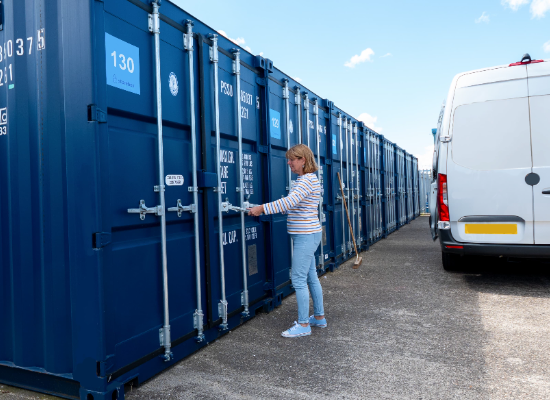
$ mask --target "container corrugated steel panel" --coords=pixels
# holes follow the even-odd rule
[[[393,154],[386,139],[273,67],[273,61],[240,50],[237,62],[234,44],[208,27],[168,1],[162,2],[157,26],[152,3],[145,0],[80,1],[60,0],[46,4],[45,0],[4,1],[4,23],[0,40],[5,46],[0,93],[0,112],[6,116],[6,135],[0,136],[0,250],[2,290],[0,301],[0,382],[72,398],[123,399],[125,382],[142,382],[254,316],[257,310],[270,311],[293,291],[289,276],[292,252],[284,215],[243,217],[243,206],[273,201],[287,194],[295,178],[286,167],[285,151],[298,142],[308,144],[320,162],[323,191],[323,245],[318,252],[319,273],[332,269],[354,255],[336,174],[341,172],[358,247],[363,249],[388,234],[388,198],[383,191],[394,188]]]

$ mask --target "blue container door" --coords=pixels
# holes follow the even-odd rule
[[[347,221],[340,184],[338,175],[343,185],[345,183],[343,158],[344,156],[344,144],[345,128],[339,112],[332,120],[331,130],[331,143],[330,150],[332,154],[332,191],[331,193],[334,206],[333,210],[332,229],[332,233],[334,237],[334,250],[336,261],[341,262],[345,257],[345,238],[348,231]]]
[[[383,140],[383,136],[379,135],[375,135],[374,140],[374,155],[375,153],[374,162],[374,184],[375,208],[374,213],[376,230],[375,231],[375,242],[383,237],[385,228],[384,226],[383,205],[383,199],[384,193],[382,169],[383,167],[382,160],[383,162],[383,148],[382,144]]]
[[[105,33],[99,32],[97,38],[97,56],[106,73],[100,80],[106,79],[106,90],[103,94],[104,109],[109,111],[101,150],[101,167],[106,178],[101,182],[103,197],[102,208],[104,212],[103,230],[111,234],[112,244],[104,250],[105,344],[109,360],[105,367],[107,374],[159,349],[159,329],[163,324],[163,301],[162,250],[160,216],[154,213],[129,213],[129,209],[139,209],[141,203],[152,210],[159,205],[159,191],[164,189],[165,196],[168,299],[172,341],[194,333],[194,315],[196,309],[205,309],[206,300],[203,295],[201,305],[197,301],[197,292],[206,293],[204,259],[200,258],[200,277],[196,276],[195,261],[204,251],[203,229],[204,215],[202,207],[198,207],[200,231],[194,232],[193,215],[190,211],[176,212],[178,204],[189,207],[193,202],[192,183],[193,170],[192,162],[190,98],[198,98],[198,81],[195,76],[195,92],[191,94],[188,61],[189,54],[184,50],[181,31],[161,21],[160,27],[161,91],[162,108],[164,177],[159,178],[160,159],[158,141],[154,46],[153,36],[148,30],[148,13],[127,2],[106,2]],[[201,240],[198,254],[194,251],[197,234]],[[202,163],[199,144],[196,155],[198,164]],[[196,287],[197,277],[200,281],[200,287]],[[195,57],[195,71],[198,64]],[[195,118],[199,116],[197,107]]]
[[[0,365],[7,365],[70,377],[73,372],[73,357],[78,358],[73,352],[71,301],[70,279],[77,275],[71,276],[68,250],[71,243],[74,247],[71,257],[81,257],[82,251],[78,244],[86,243],[87,262],[82,262],[82,268],[93,268],[91,234],[84,237],[81,230],[74,231],[69,219],[79,214],[68,208],[74,196],[68,198],[67,187],[82,189],[81,205],[90,215],[95,215],[95,202],[94,171],[87,154],[81,154],[78,165],[85,178],[77,184],[67,174],[68,165],[75,159],[65,153],[67,148],[76,143],[86,146],[93,142],[93,128],[88,125],[85,113],[71,127],[65,124],[63,118],[65,112],[74,112],[75,108],[86,109],[85,101],[91,98],[90,88],[84,86],[78,94],[66,93],[64,85],[72,86],[75,82],[70,70],[65,74],[59,63],[63,52],[75,44],[61,36],[63,19],[54,5],[47,8],[44,1],[26,1],[8,0],[1,3],[3,28],[0,32],[0,314]],[[83,217],[79,227],[83,230],[92,229],[93,217]],[[32,18],[37,9],[41,10],[40,18]],[[0,371],[0,382],[6,382],[5,378]],[[15,367],[10,376],[18,375]],[[87,11],[80,9],[85,19]],[[69,237],[69,231],[79,235]],[[68,48],[59,48],[61,42]],[[82,60],[91,61],[82,54]],[[90,329],[97,335],[98,330]]]
[[[350,205],[351,203],[350,212],[350,216],[356,245],[359,250],[360,246],[360,204],[359,189],[360,185],[359,176],[360,164],[359,160],[360,150],[360,146],[358,126],[358,122],[354,121],[352,127],[350,142]]]
[[[368,173],[367,170],[368,166],[367,161],[367,147],[365,139],[367,135],[367,131],[366,127],[362,127],[359,132],[359,140],[360,146],[359,157],[360,169],[359,184],[360,206],[360,230],[361,246],[363,249],[368,248],[368,238],[369,232],[368,215],[367,192],[368,185],[367,178]]]
[[[233,71],[234,55],[220,49],[217,86],[219,103],[220,143],[220,151],[217,153],[215,120],[216,115],[214,70],[217,66],[211,61],[209,52],[213,43],[208,39],[200,43],[203,107],[203,129],[204,151],[208,156],[203,168],[208,172],[221,175],[221,201],[235,207],[241,207],[240,196],[239,167],[243,172],[243,185],[244,199],[252,204],[263,204],[262,177],[266,172],[259,152],[262,132],[261,121],[260,87],[256,83],[257,73],[241,64],[240,71],[240,94],[237,90],[237,76]],[[264,284],[267,278],[266,263],[266,253],[264,241],[264,226],[257,217],[251,217],[245,212],[245,229],[244,236],[241,227],[241,212],[229,209],[222,213],[222,231],[219,227],[218,206],[218,192],[209,187],[206,191],[207,216],[205,223],[209,228],[207,233],[209,265],[207,269],[209,306],[208,311],[209,326],[219,325],[222,321],[222,313],[219,307],[225,290],[228,318],[239,315],[243,310],[243,296],[244,289],[243,274],[247,274],[248,296],[250,305],[256,304],[265,297]],[[242,160],[240,160],[238,146],[238,117],[242,125]],[[216,161],[219,156],[220,171],[216,171]],[[243,239],[245,243],[245,254],[241,253]],[[239,112],[237,102],[240,95],[241,109]],[[220,235],[222,244],[223,256],[220,252]],[[221,268],[222,256],[224,264],[224,272]]]
[[[323,203],[323,209],[319,216],[322,228],[322,251],[320,246],[316,253],[317,263],[323,270],[325,265],[329,260],[329,254],[334,251],[331,247],[332,235],[332,223],[330,214],[326,210],[326,206],[330,204],[330,178],[327,174],[328,168],[326,163],[327,157],[327,134],[330,124],[330,117],[329,110],[323,107],[318,107],[318,117],[315,121],[315,114],[313,117],[314,128],[311,132],[315,132],[315,123],[317,123],[317,130],[312,143],[315,143],[312,148],[316,161],[319,159],[319,175],[320,179]],[[318,142],[319,151],[317,151],[317,144]]]
[[[270,80],[268,84],[268,124],[270,149],[269,153],[270,173],[261,177],[269,187],[270,198],[265,198],[266,202],[275,201],[288,195],[298,175],[291,173],[287,164],[286,153],[289,148],[299,143],[300,139],[299,135],[298,108],[296,104],[296,95],[294,91],[288,90],[288,99],[285,93],[284,82]],[[273,257],[274,288],[277,292],[290,283],[290,272],[292,259],[291,240],[287,232],[287,219],[286,214],[273,214],[270,220],[273,241],[271,243],[271,253]],[[288,109],[288,122],[287,119],[287,107]]]

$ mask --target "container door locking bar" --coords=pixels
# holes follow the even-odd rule
[[[160,21],[159,14],[160,0],[152,0],[153,13],[148,15],[149,25],[149,31],[154,35],[154,47],[156,90],[157,126],[157,138],[159,174],[159,192],[160,204],[157,208],[157,214],[161,219],[161,233],[162,267],[163,299],[163,326],[159,331],[160,344],[164,349],[164,353],[162,357],[165,361],[170,361],[173,357],[171,350],[168,285],[168,278],[166,234],[165,196],[163,183],[164,179],[163,131],[162,120],[162,104],[161,81],[160,46]],[[143,221],[144,215],[140,211],[140,217]],[[144,203],[140,209],[146,208]]]
[[[220,330],[228,330],[228,304],[226,299],[225,280],[224,247],[223,249],[223,227],[221,177],[221,162],[220,158],[221,146],[220,127],[219,102],[218,63],[219,59],[218,46],[218,34],[209,34],[208,38],[213,42],[209,49],[209,57],[214,69],[214,95],[215,117],[216,151],[217,186],[216,190],[218,201],[218,234],[219,256],[221,284],[221,299],[218,305],[218,312],[221,319]],[[240,99],[240,93],[236,96]]]
[[[184,49],[187,51],[188,57],[189,83],[190,117],[191,121],[192,163],[192,186],[188,187],[188,191],[193,193],[193,203],[188,206],[182,206],[181,202],[178,198],[177,207],[168,209],[168,211],[176,211],[179,218],[185,210],[193,214],[195,258],[196,299],[197,307],[193,315],[193,325],[197,332],[196,342],[201,342],[204,340],[203,325],[202,296],[201,289],[201,269],[199,233],[198,199],[197,156],[196,124],[195,115],[195,93],[193,33],[193,22],[185,19],[184,24],[186,28],[186,32],[183,36]]]
[[[341,244],[342,257],[345,258],[346,245],[344,244],[346,243],[345,236],[346,236],[344,215],[345,215],[345,210],[344,199],[337,193],[337,200],[342,200],[341,208],[342,228],[342,246]],[[338,114],[337,123],[339,131],[339,145],[340,167],[340,173],[343,177],[343,154],[342,149],[343,151],[342,128],[342,117],[340,111]]]
[[[235,74],[237,94],[237,116],[238,150],[238,157],[239,187],[237,187],[241,207],[235,207],[229,204],[232,210],[240,212],[241,238],[242,267],[243,279],[243,291],[241,294],[241,304],[244,309],[242,313],[243,318],[250,315],[249,311],[248,274],[248,268],[246,248],[245,215],[250,204],[245,200],[244,195],[245,188],[244,187],[243,160],[242,132],[241,101],[241,84],[240,61],[240,51],[237,49],[233,49],[234,58],[233,63],[233,73]]]
[[[283,98],[285,103],[286,123],[287,150],[287,151],[291,148],[290,141],[291,140],[290,133],[290,109],[289,98],[290,96],[288,82],[289,84],[289,79],[283,79]],[[290,193],[294,184],[292,180],[292,173],[289,165],[287,171],[287,185],[286,190]],[[292,279],[292,271],[293,249],[293,240],[290,236],[290,259],[289,278]],[[299,93],[299,89],[297,89],[297,93]]]
[[[320,161],[320,144],[321,138],[319,133],[318,112],[318,100],[319,99],[315,98],[313,108],[313,112],[315,120],[315,128],[316,141],[317,161],[318,167],[317,176],[320,184],[321,194],[318,209],[319,207],[319,219],[322,230],[324,225],[322,225],[325,220],[323,210],[323,196],[324,192],[323,185],[323,174],[322,167]],[[324,250],[323,241],[321,238],[320,249],[320,256],[318,264],[318,269],[323,269],[324,265]]]

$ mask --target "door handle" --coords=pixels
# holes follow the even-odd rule
[[[548,190],[544,190],[543,189],[542,194],[549,195],[550,195],[550,189],[546,189]]]

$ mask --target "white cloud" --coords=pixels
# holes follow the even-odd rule
[[[475,23],[482,23],[480,22],[489,23],[490,21],[490,17],[485,13],[487,12],[483,12],[481,16],[475,20]]]
[[[514,11],[516,11],[523,5],[531,3],[530,9],[531,14],[532,18],[542,18],[545,16],[546,12],[550,11],[550,0],[532,0],[534,1],[528,0],[501,0],[501,4],[506,7],[508,7]]]
[[[302,79],[298,77],[292,77],[292,79],[293,79],[297,82],[299,83],[302,82]]]
[[[218,30],[217,32],[221,35],[228,39],[234,43],[242,47],[251,53],[253,52],[249,46],[244,46],[245,44],[246,43],[244,38],[243,37],[239,37],[235,39],[232,38],[228,36],[226,32],[222,30]]]
[[[550,40],[548,41],[547,42],[543,44],[543,50],[546,52],[550,52]]]
[[[378,133],[382,132],[383,128],[375,126],[375,125],[377,121],[378,117],[374,117],[367,113],[363,113],[359,115],[357,119],[360,121],[364,122],[366,126],[375,131]]]
[[[530,10],[531,12],[532,18],[542,18],[545,16],[546,12],[550,11],[550,0],[534,0],[531,4]]]
[[[383,58],[388,57],[393,55],[390,53],[386,53],[386,54],[380,57],[381,58]]]
[[[506,7],[506,6],[510,8],[514,11],[517,11],[521,6],[529,3],[531,1],[529,0],[501,0],[501,4]]]
[[[414,156],[418,158],[418,168],[421,169],[432,169],[434,146],[432,145],[424,148],[424,152],[420,154],[414,154],[416,155]]]
[[[353,68],[358,64],[368,61],[371,61],[371,56],[374,55],[374,51],[370,48],[366,48],[368,49],[363,50],[360,55],[355,55],[348,61],[343,65],[350,68]]]
[[[265,54],[262,52],[260,52],[259,55],[262,56]]]

